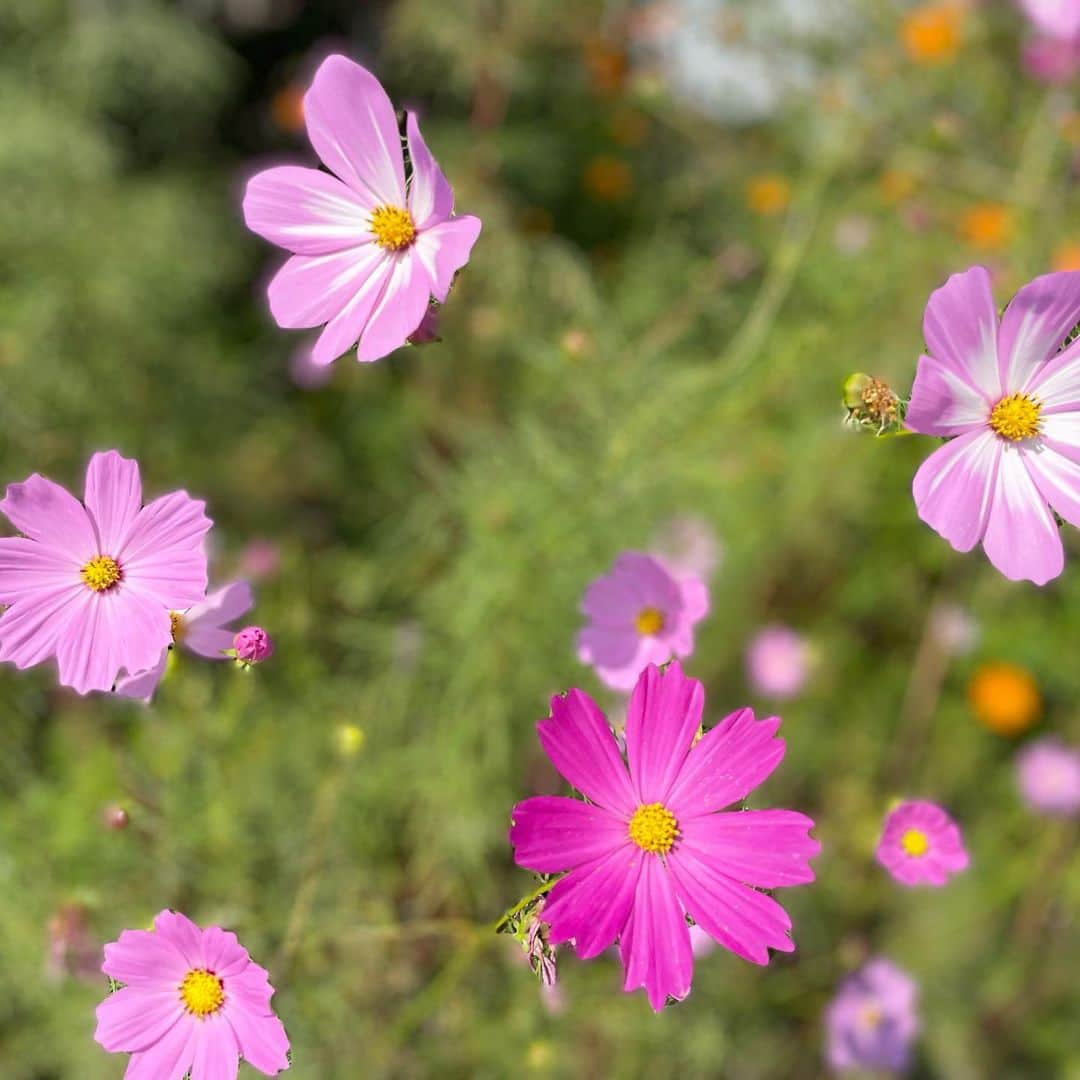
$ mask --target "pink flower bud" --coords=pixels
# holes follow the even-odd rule
[[[249,626],[238,632],[233,640],[237,659],[244,663],[251,664],[259,663],[270,657],[274,650],[273,642],[269,634],[261,627]]]
[[[101,820],[104,827],[112,831],[121,831],[127,828],[130,820],[128,812],[120,805],[113,803],[104,807],[102,811]]]

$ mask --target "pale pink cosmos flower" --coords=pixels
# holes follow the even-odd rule
[[[0,659],[25,669],[55,656],[61,683],[81,693],[110,690],[122,669],[138,671],[153,666],[171,639],[169,610],[187,608],[204,596],[207,579],[205,537],[212,524],[204,512],[204,503],[179,490],[144,505],[138,464],[114,451],[94,453],[87,467],[84,504],[54,482],[36,474],[7,488],[0,510],[23,535],[0,539],[0,603],[8,605],[0,619]]]
[[[629,551],[617,557],[610,573],[592,581],[584,595],[580,608],[590,621],[578,635],[578,658],[594,667],[600,679],[613,690],[627,691],[634,687],[642,670],[650,663],[661,664],[673,658],[690,656],[694,647],[693,626],[708,613],[709,596],[706,584],[694,575],[676,575],[658,559],[644,553]]]
[[[777,624],[764,627],[753,636],[746,650],[746,671],[748,682],[757,693],[780,700],[794,698],[803,690],[809,675],[810,649],[805,638],[790,627]]]
[[[1038,30],[1052,37],[1060,39],[1080,39],[1080,0],[1020,0],[1020,4],[1028,17]]]
[[[676,660],[664,672],[649,664],[637,682],[628,707],[625,762],[605,718],[591,698],[578,689],[552,699],[551,716],[537,724],[541,746],[561,775],[588,800],[545,796],[527,799],[514,807],[509,837],[518,865],[543,874],[565,873],[549,891],[542,914],[551,944],[571,942],[580,958],[594,958],[618,940],[626,992],[644,986],[654,1011],[690,993],[693,957],[687,915],[722,946],[753,963],[768,964],[770,949],[792,952],[791,921],[775,899],[758,890],[807,883],[815,877],[808,863],[821,847],[808,833],[814,822],[800,813],[784,810],[719,811],[738,803],[771,774],[785,754],[784,741],[776,737],[779,718],[756,721],[750,709],[739,710],[698,739],[704,703],[703,684],[685,676]]]
[[[411,174],[407,178],[401,137],[393,106],[376,77],[342,55],[331,55],[320,65],[302,105],[310,143],[330,173],[298,166],[278,166],[259,173],[249,181],[242,207],[249,229],[293,254],[269,284],[269,307],[279,326],[290,328],[325,327],[310,353],[313,364],[327,365],[358,343],[357,359],[374,362],[401,346],[421,327],[431,298],[444,303],[456,272],[467,262],[481,225],[476,216],[453,216],[453,192],[420,135],[415,113],[407,112],[406,131]]]
[[[240,1058],[265,1075],[272,1076],[288,1068],[289,1040],[269,1001],[274,992],[265,969],[253,962],[234,934],[215,926],[203,930],[180,913],[165,910],[155,918],[153,931],[124,930],[117,941],[106,945],[102,971],[124,987],[110,994],[97,1008],[97,1027],[94,1038],[106,1051],[131,1053],[124,1080],[179,1080],[190,1071],[190,1080],[236,1080]]]
[[[913,492],[919,516],[959,551],[967,552],[980,542],[993,565],[1008,578],[1044,584],[1063,571],[1063,549],[1054,511],[1072,525],[1080,525],[1080,342],[1060,348],[1080,319],[1080,272],[1054,273],[1037,278],[1016,293],[999,323],[986,268],[976,267],[953,276],[929,298],[923,332],[931,355],[921,356],[905,422],[912,431],[950,439],[924,462],[914,478]]]
[[[959,827],[941,807],[928,801],[914,800],[901,803],[886,815],[875,858],[899,882],[908,886],[927,885],[942,887],[951,876],[967,868],[969,861]]]
[[[1067,746],[1053,738],[1044,738],[1031,743],[1017,755],[1016,766],[1017,783],[1028,806],[1036,812],[1049,815],[1070,817],[1080,815],[1080,749]]]
[[[254,596],[248,582],[237,581],[216,590],[184,612],[171,612],[172,644],[202,658],[212,660],[227,660],[234,641],[234,631],[227,628],[228,624],[238,619],[254,607]],[[117,682],[115,692],[121,696],[149,702],[166,672],[170,647],[166,647],[153,667],[143,672],[123,675]]]

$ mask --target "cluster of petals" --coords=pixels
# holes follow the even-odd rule
[[[809,861],[821,847],[808,833],[814,824],[806,815],[786,810],[722,810],[740,802],[772,773],[784,755],[784,741],[776,736],[779,718],[757,721],[749,708],[733,713],[699,738],[704,702],[703,685],[684,675],[677,661],[664,670],[650,664],[640,676],[629,702],[625,733],[626,761],[598,705],[579,689],[552,699],[550,716],[538,724],[539,741],[555,768],[589,802],[563,797],[533,797],[514,806],[509,837],[518,865],[543,874],[565,873],[550,890],[543,911],[552,945],[571,941],[580,958],[593,958],[618,941],[627,992],[643,986],[653,1010],[690,993],[693,965],[689,919],[723,947],[752,962],[766,965],[770,949],[792,952],[791,923],[782,906],[761,890],[813,881]]]
[[[941,887],[953,875],[967,868],[969,860],[959,827],[943,808],[931,802],[920,800],[901,802],[887,814],[876,852],[877,861],[899,882],[908,886],[928,885]]]

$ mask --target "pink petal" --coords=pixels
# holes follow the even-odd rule
[[[815,880],[808,861],[820,852],[820,843],[806,834],[815,824],[806,815],[786,810],[751,810],[738,812],[720,813],[679,821],[680,846],[728,877],[749,885],[765,888],[802,884]]]
[[[1080,412],[1076,411],[1054,413],[1047,416],[1044,410],[1041,418],[1042,436],[1042,444],[1054,451],[1074,461],[1080,462]]]
[[[947,364],[924,355],[920,359],[905,422],[909,429],[926,435],[949,436],[963,434],[976,425],[984,429],[994,403]]]
[[[364,68],[341,55],[331,55],[321,64],[303,101],[303,111],[310,141],[323,163],[352,189],[377,204],[405,208],[406,198],[403,154],[394,108],[378,80]]]
[[[627,550],[618,557],[613,567],[612,574],[624,580],[637,596],[642,606],[656,606],[665,612],[678,607],[681,602],[680,586],[659,560],[652,556]]]
[[[716,871],[706,862],[684,849],[677,849],[668,856],[668,867],[680,900],[696,923],[721,945],[750,962],[763,965],[769,962],[769,949],[786,952],[794,951],[794,944],[788,936],[792,924],[783,908],[770,897],[735,881]]]
[[[1080,271],[1053,273],[1036,278],[1020,290],[1008,305],[1002,318],[999,336],[999,359],[1002,385],[1009,390],[1024,390],[1061,346],[1070,332],[1080,321]]]
[[[87,590],[80,584],[43,592],[35,597],[8,608],[0,617],[0,661],[13,663],[20,669],[30,668],[56,654],[57,644]]]
[[[671,879],[664,865],[658,858],[647,856],[644,861],[629,919],[620,939],[620,954],[625,970],[624,991],[645,987],[650,1005],[657,1013],[663,1009],[669,996],[680,1001],[690,993],[693,970],[693,960],[688,927]]]
[[[185,649],[204,658],[218,660],[224,659],[224,652],[232,648],[235,635],[231,629],[222,629],[225,625],[247,613],[254,605],[254,595],[248,582],[238,581],[225,586],[212,593],[185,613],[182,644]]]
[[[952,275],[945,284],[930,296],[924,316],[923,330],[929,353],[958,378],[963,379],[990,400],[995,401],[1004,393],[998,372],[998,352],[997,343],[998,319],[991,289],[990,275],[984,267],[976,266],[962,273]]]
[[[391,273],[360,335],[357,358],[361,362],[369,362],[379,359],[405,344],[410,334],[416,329],[428,308],[430,293],[430,284],[422,270],[414,246],[390,257]]]
[[[913,479],[913,493],[919,517],[941,535],[958,551],[970,551],[983,536],[989,519],[998,466],[1003,446],[1002,441],[988,429],[979,429],[960,436],[934,451],[922,464]]]
[[[374,266],[370,275],[360,286],[345,306],[328,324],[312,348],[311,359],[316,366],[324,366],[332,362],[356,345],[376,305],[386,293],[393,275],[395,264],[392,257],[383,252],[381,248],[375,248],[379,253],[379,260]]]
[[[146,704],[150,702],[165,673],[168,663],[169,649],[162,649],[158,663],[152,667],[138,673],[122,675],[115,684],[114,691],[117,696],[138,700]]]
[[[234,1030],[223,1015],[213,1015],[196,1025],[196,1039],[190,1080],[236,1080],[239,1069],[239,1046]]]
[[[185,1015],[159,1041],[144,1051],[132,1054],[123,1080],[181,1080],[192,1066],[198,1035],[198,1024],[193,1017]]]
[[[643,671],[633,691],[628,707],[625,734],[630,776],[640,803],[665,803],[669,792],[679,774],[701,722],[705,693],[701,683],[685,676],[677,660],[662,673],[652,664]]]
[[[581,602],[580,609],[596,626],[617,628],[623,630],[632,626],[643,605],[638,592],[627,575],[613,573],[594,579],[587,588]]]
[[[577,640],[577,655],[582,662],[613,671],[632,669],[626,689],[631,689],[648,661],[643,652],[646,640],[631,624],[616,628],[601,626],[586,626],[579,632]]]
[[[80,566],[68,555],[45,544],[22,537],[0,537],[0,604],[12,604],[24,599],[31,600],[42,593],[77,587],[83,588],[79,575]]]
[[[447,219],[453,211],[454,198],[452,190],[444,175],[432,156],[421,135],[415,112],[408,111],[406,124],[409,153],[413,169],[409,193],[409,209],[418,230],[424,230]]]
[[[303,328],[320,326],[333,320],[352,304],[363,305],[363,297],[371,297],[384,276],[382,269],[387,257],[384,251],[373,242],[322,255],[295,255],[288,260],[271,281],[268,290],[268,303],[276,323],[282,328]]]
[[[179,912],[165,909],[156,916],[154,922],[154,930],[164,940],[169,942],[184,958],[188,970],[201,968],[202,964],[202,949],[203,931],[186,916]]]
[[[598,806],[568,798],[543,796],[528,799],[514,806],[509,839],[515,850],[515,863],[539,873],[558,873],[602,857],[616,849],[630,844],[627,821]]]
[[[656,859],[631,844],[592,862],[576,868],[556,882],[549,893],[542,912],[543,921],[550,926],[550,941],[555,944],[573,940],[576,953],[583,959],[595,957],[609,947],[624,929],[644,862]]]
[[[542,747],[554,766],[565,779],[592,802],[629,818],[637,806],[626,768],[619,754],[616,742],[603,714],[589,696],[580,690],[572,689],[564,696],[553,696],[551,703],[551,715],[537,724],[538,737]]]
[[[131,1052],[143,1050],[161,1040],[184,1014],[178,983],[174,986],[161,990],[149,991],[143,988],[125,987],[108,995],[96,1008],[97,1024],[94,1039],[108,1052]]]
[[[1022,5],[1030,19],[1043,31],[1052,36],[1063,39],[1072,39],[1080,36],[1080,5],[1073,0],[1021,0]]]
[[[262,1015],[272,1012],[270,1001],[275,992],[269,981],[269,974],[263,967],[249,960],[239,971],[229,977],[226,989],[234,1008],[240,1003],[247,1011]]]
[[[202,501],[193,499],[184,491],[177,491],[152,501],[141,510],[126,539],[120,557],[126,586],[172,610],[184,610],[204,598],[207,582],[204,538],[212,523],[204,513],[205,505]]]
[[[240,944],[235,933],[216,927],[208,927],[202,932],[201,953],[201,966],[213,972],[223,979],[243,971],[250,962],[249,954]]]
[[[371,240],[371,212],[379,204],[370,191],[363,189],[354,190],[335,177],[316,169],[293,166],[279,166],[259,173],[248,182],[243,203],[243,211],[247,227],[270,242],[295,254],[310,256],[328,254]]]
[[[209,627],[197,627],[185,631],[182,641],[182,647],[187,651],[208,660],[222,660],[229,659],[227,652],[234,648],[235,634],[232,630],[222,630]]]
[[[290,1044],[285,1030],[279,1019],[271,1014],[260,1014],[248,1008],[238,1008],[227,1002],[223,1014],[234,1030],[244,1062],[265,1075],[272,1076],[289,1068],[287,1053]]]
[[[142,490],[138,462],[122,457],[116,450],[94,453],[88,464],[85,483],[85,505],[96,527],[100,553],[116,555],[142,505]]]
[[[103,972],[115,980],[130,986],[154,990],[177,988],[192,965],[170,937],[143,930],[124,930],[116,941],[104,945]]]
[[[742,709],[724,719],[693,746],[667,798],[667,804],[679,821],[719,810],[743,799],[769,776],[784,757],[785,741],[775,736],[781,722],[776,716],[756,721],[752,709]]]
[[[1080,462],[1074,461],[1058,453],[1046,444],[1036,450],[1020,450],[1033,481],[1043,499],[1068,523],[1080,528]]]
[[[695,577],[690,577],[680,582],[680,588],[682,595],[682,601],[683,617],[689,622],[698,622],[708,614],[710,607],[709,588],[704,582]]]
[[[1080,340],[1055,356],[1042,367],[1030,382],[1027,390],[1042,404],[1042,416],[1045,423],[1049,414],[1080,410]]]
[[[1006,447],[1001,454],[990,513],[983,542],[984,549],[991,562],[1003,575],[1012,580],[1029,580],[1041,585],[1059,575],[1063,569],[1064,555],[1058,527],[1045,501],[1039,492],[1025,464],[1025,453],[1014,447]]]
[[[0,510],[22,534],[68,556],[79,569],[94,555],[99,554],[97,538],[90,518],[82,504],[63,488],[38,474],[33,474],[25,482],[8,485],[4,499],[0,501]]]
[[[412,250],[425,269],[431,293],[439,303],[445,303],[455,275],[468,261],[473,247],[481,230],[481,220],[471,215],[463,215],[433,226],[419,233]]]

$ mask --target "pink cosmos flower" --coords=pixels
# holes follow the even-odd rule
[[[233,639],[233,649],[237,660],[250,665],[260,663],[269,658],[274,652],[274,644],[272,638],[263,628],[256,626],[249,626],[236,633]]]
[[[341,55],[331,55],[321,64],[302,103],[307,130],[313,148],[332,175],[314,168],[279,166],[259,173],[249,181],[242,208],[249,229],[293,254],[269,285],[270,309],[279,326],[293,328],[325,327],[310,353],[314,364],[327,365],[358,343],[359,361],[375,361],[401,346],[421,326],[431,297],[445,303],[455,273],[467,262],[481,225],[474,216],[453,217],[453,192],[422,139],[414,112],[407,112],[406,131],[411,174],[407,178],[401,137],[393,106],[375,76]]]
[[[732,714],[698,740],[704,702],[704,689],[674,662],[663,672],[650,664],[641,675],[631,697],[626,728],[627,762],[621,756],[605,718],[591,698],[578,689],[552,699],[551,716],[537,724],[541,746],[563,777],[589,800],[545,796],[527,799],[514,807],[509,837],[518,865],[547,875],[568,871],[550,890],[543,911],[552,945],[572,941],[580,958],[596,957],[618,939],[627,992],[644,985],[652,1008],[660,1011],[668,998],[682,999],[690,992],[693,962],[688,916],[725,948],[757,964],[768,964],[769,950],[792,951],[790,918],[777,902],[758,889],[806,883],[815,877],[807,862],[821,847],[808,833],[814,823],[802,814],[784,810],[718,811],[742,800],[772,773],[784,755],[784,741],[775,737],[779,718],[757,721],[749,708]]]
[[[965,869],[970,862],[958,826],[940,806],[926,801],[906,801],[894,808],[886,817],[876,853],[877,860],[895,880],[907,886],[926,885],[942,887],[950,876]]]
[[[923,462],[912,485],[919,516],[959,551],[967,552],[980,542],[993,565],[1008,578],[1044,584],[1063,570],[1063,548],[1053,510],[1071,524],[1080,525],[1080,342],[1058,351],[1080,318],[1080,272],[1062,272],[1039,277],[1017,292],[999,323],[986,268],[977,267],[953,276],[929,298],[923,330],[931,355],[921,357],[905,421],[912,431],[951,439]]]
[[[1049,36],[1061,39],[1071,39],[1080,38],[1080,0],[1020,0],[1021,6],[1032,23],[1041,31]]]
[[[804,687],[809,675],[810,650],[804,637],[789,627],[781,625],[770,625],[761,629],[749,643],[746,654],[746,670],[748,682],[756,692],[781,700],[796,697]]]
[[[172,643],[204,659],[217,660],[229,660],[228,651],[233,648],[234,632],[226,628],[227,624],[239,618],[254,606],[254,598],[250,585],[245,582],[234,582],[213,592],[184,612],[171,612]],[[118,695],[147,702],[151,699],[166,671],[170,650],[167,646],[161,653],[156,664],[148,670],[134,674],[126,674],[117,681],[115,691]]]
[[[1040,35],[1024,44],[1021,54],[1022,65],[1027,73],[1037,80],[1049,85],[1062,85],[1071,81],[1080,69],[1080,37],[1072,40]]]
[[[25,669],[56,656],[60,683],[81,693],[110,690],[121,669],[138,671],[153,666],[170,640],[170,609],[185,609],[202,598],[207,582],[207,557],[203,540],[212,523],[204,513],[205,504],[178,490],[143,506],[139,464],[112,451],[94,453],[87,467],[84,504],[53,482],[37,474],[7,488],[0,510],[23,535],[0,539],[0,603],[8,605],[0,620],[0,659]]]
[[[240,1058],[265,1075],[272,1076],[288,1068],[289,1041],[269,1002],[274,992],[266,970],[253,962],[234,934],[215,926],[202,930],[182,914],[166,910],[156,916],[153,931],[124,930],[117,941],[106,945],[101,971],[124,986],[98,1005],[95,1039],[106,1051],[131,1053],[124,1080],[179,1080],[190,1071],[190,1080],[236,1080]]]
[[[1080,749],[1066,746],[1054,738],[1045,738],[1033,742],[1018,754],[1016,763],[1017,781],[1022,795],[1030,808],[1039,813],[1066,817],[1080,815]]]
[[[658,558],[630,550],[618,556],[610,573],[593,581],[583,596],[581,611],[591,620],[578,636],[578,657],[584,663],[592,664],[601,680],[612,689],[626,691],[634,687],[642,670],[650,663],[662,664],[674,657],[687,657],[694,649],[693,625],[707,614],[709,606],[708,589],[704,582],[692,575],[676,577]]]

